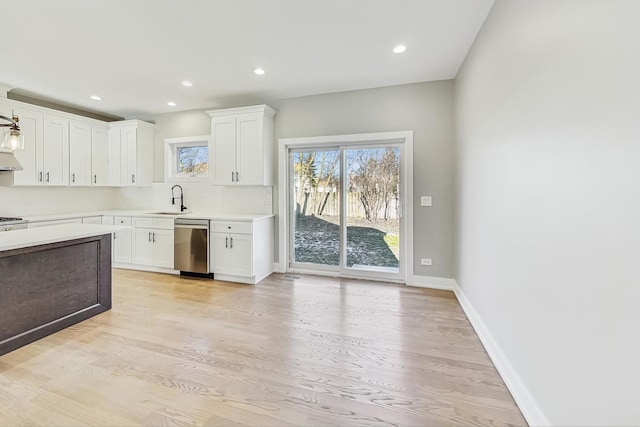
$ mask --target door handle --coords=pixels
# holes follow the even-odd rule
[[[232,250],[233,246],[233,239],[231,236],[230,241],[230,247]]]
[[[228,243],[229,238],[227,236],[225,239],[225,248],[228,248],[229,242]]]

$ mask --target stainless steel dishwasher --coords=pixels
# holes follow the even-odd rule
[[[178,218],[175,220],[174,235],[174,269],[179,270],[181,274],[198,276],[203,277],[213,277],[209,270],[209,220],[197,219]]]

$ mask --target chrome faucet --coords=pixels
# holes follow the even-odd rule
[[[176,198],[174,194],[174,190],[176,187],[180,189],[180,200],[181,204],[180,209],[181,212],[184,212],[187,208],[184,204],[183,190],[181,186],[179,185],[175,185],[171,188],[172,196],[172,205],[175,205],[175,200]]]

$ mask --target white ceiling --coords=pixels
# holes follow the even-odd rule
[[[274,99],[454,78],[463,60],[492,5],[494,0],[110,0],[26,0],[14,1],[0,0],[4,13],[0,33],[5,51],[0,69],[0,82],[14,88],[17,93],[51,99],[69,105],[129,118],[149,118],[165,112],[264,102]],[[400,43],[408,47],[404,54],[393,54],[391,48]],[[254,67],[266,69],[265,76],[255,76]],[[192,88],[182,87],[181,81],[187,79],[194,83]],[[103,101],[93,101],[89,97],[94,94],[101,96]],[[167,106],[169,100],[176,102],[176,107]]]

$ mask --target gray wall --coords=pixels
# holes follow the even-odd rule
[[[640,322],[640,225],[640,1],[547,1],[497,0],[456,80],[457,182],[457,281],[515,374],[510,379],[520,380],[519,396],[531,395],[523,408],[541,416],[529,421],[554,425],[640,425],[640,341],[638,333]]]
[[[453,274],[453,81],[441,81],[295,98],[267,102],[276,110],[274,155],[277,166],[277,138],[301,137],[408,130],[414,130],[414,274],[418,275],[451,278]],[[157,130],[154,165],[154,177],[156,181],[163,181],[163,138],[206,134],[210,132],[210,117],[202,110],[162,115],[156,118]],[[433,195],[433,208],[422,208],[418,205],[420,195]],[[419,258],[433,258],[433,266],[420,266]],[[274,211],[278,208],[277,185],[274,189]],[[277,184],[277,168],[275,172]]]
[[[414,274],[418,275],[451,278],[453,273],[453,81],[440,81],[328,94],[280,100],[270,104],[278,111],[275,122],[275,137],[282,138],[320,136],[391,131],[414,130]],[[420,195],[433,195],[433,208],[420,207]],[[420,258],[433,258],[433,266],[420,266]]]

